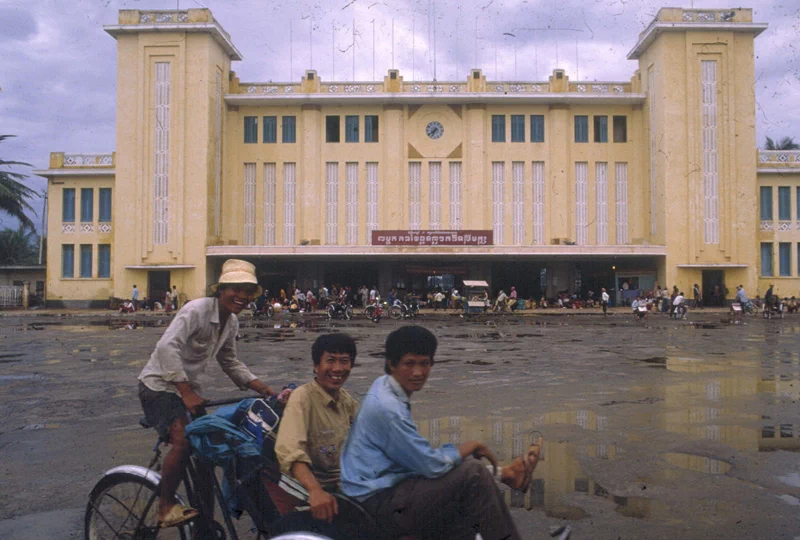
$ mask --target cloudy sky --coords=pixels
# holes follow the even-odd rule
[[[730,3],[708,0],[657,1],[647,0],[242,0],[0,0],[0,133],[18,136],[0,146],[0,158],[28,162],[35,168],[47,168],[49,152],[112,152],[115,148],[115,41],[101,26],[116,23],[118,9],[165,9],[209,7],[245,58],[233,67],[243,82],[300,80],[303,70],[313,66],[324,80],[367,80],[380,78],[394,65],[407,80],[438,80],[464,80],[470,68],[480,66],[489,79],[544,80],[555,67],[565,68],[571,80],[629,80],[638,64],[625,59],[640,33],[663,6],[710,8],[736,7]],[[800,44],[794,43],[800,34],[800,0],[752,0],[741,5],[753,8],[755,21],[769,23],[769,29],[756,40],[756,66],[757,132],[760,145],[765,137],[800,136]],[[31,176],[28,184],[40,191],[46,188],[45,180]],[[0,215],[0,225],[14,225],[6,216]],[[40,200],[33,205],[42,213]]]

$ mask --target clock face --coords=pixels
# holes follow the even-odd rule
[[[429,138],[435,140],[441,138],[443,134],[444,130],[443,126],[440,122],[436,121],[432,121],[427,124],[426,129],[426,133]]]

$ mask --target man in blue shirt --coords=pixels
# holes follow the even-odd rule
[[[509,466],[498,470],[495,457],[485,445],[477,441],[469,441],[456,447],[450,444],[435,448],[418,433],[410,413],[409,397],[425,385],[434,361],[438,341],[431,332],[419,326],[405,326],[391,333],[386,340],[386,374],[375,381],[362,402],[361,409],[351,429],[341,457],[341,481],[343,493],[361,502],[382,528],[400,535],[473,539],[478,532],[486,540],[521,539],[491,471],[478,460],[485,457],[495,467],[497,479],[517,489],[527,490],[532,472],[539,458],[541,439],[532,445],[525,456],[518,458]]]

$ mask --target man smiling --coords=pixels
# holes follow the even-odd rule
[[[164,458],[159,495],[158,521],[161,528],[176,526],[195,517],[198,513],[195,509],[175,503],[175,495],[183,465],[189,453],[189,444],[185,436],[187,421],[186,411],[193,412],[205,402],[200,393],[199,375],[205,372],[211,359],[215,358],[223,370],[240,389],[251,389],[263,395],[273,395],[272,389],[257,378],[236,356],[235,338],[239,328],[237,316],[261,292],[252,263],[231,258],[224,263],[218,283],[211,286],[214,297],[195,300],[186,304],[175,317],[158,343],[148,362],[139,375],[139,395],[146,420],[173,446]]]
[[[322,334],[312,345],[312,356],[315,377],[312,381],[296,389],[290,397],[284,412],[277,438],[275,450],[283,472],[294,476],[309,492],[309,504],[313,518],[331,523],[338,512],[338,505],[331,491],[338,490],[340,471],[340,452],[357,410],[358,404],[342,386],[347,381],[357,353],[355,341],[347,334]]]
[[[542,444],[540,439],[510,465],[499,470],[492,452],[479,441],[469,441],[456,447],[450,444],[435,448],[418,433],[410,412],[410,396],[424,387],[434,362],[437,340],[431,332],[419,326],[405,326],[391,333],[386,340],[386,374],[375,381],[365,397],[344,448],[341,461],[342,487],[344,493],[360,501],[382,529],[392,531],[397,535],[411,535],[426,538],[474,538],[478,532],[486,540],[520,539],[518,533],[493,476],[479,460],[485,456],[497,471],[496,479],[516,489],[527,490]]]

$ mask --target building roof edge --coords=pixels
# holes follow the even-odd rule
[[[654,21],[644,32],[636,44],[627,55],[627,60],[637,60],[652,43],[660,33],[674,31],[712,31],[717,30],[737,32],[747,32],[754,33],[756,37],[768,28],[768,23],[740,23],[718,22],[711,23],[679,22],[658,22]]]

